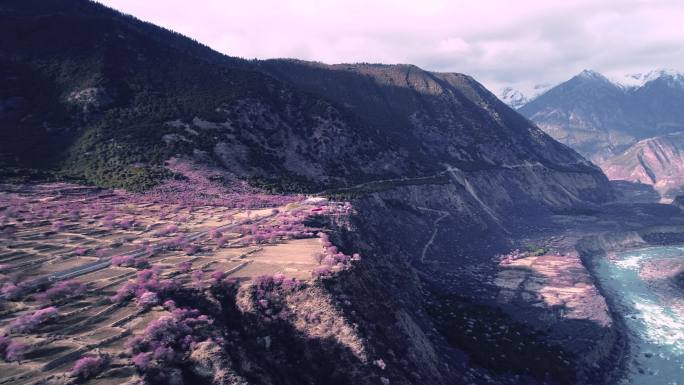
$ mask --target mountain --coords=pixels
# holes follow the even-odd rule
[[[341,249],[361,250],[363,257],[356,271],[342,274],[341,280],[324,281],[302,295],[331,302],[330,318],[319,318],[313,311],[302,326],[282,323],[271,316],[257,339],[244,336],[245,346],[215,364],[228,367],[248,383],[353,383],[434,384],[473,383],[592,383],[606,371],[589,363],[610,361],[616,330],[604,323],[564,316],[559,303],[536,300],[522,311],[512,303],[504,312],[494,300],[499,290],[493,283],[499,266],[494,257],[546,229],[554,217],[590,212],[615,197],[609,181],[600,169],[507,106],[473,78],[464,74],[431,72],[412,65],[352,64],[331,65],[295,60],[249,61],[225,56],[180,35],[85,0],[7,0],[0,3],[0,172],[2,182],[69,181],[145,192],[163,182],[193,180],[165,166],[169,159],[183,159],[220,172],[216,184],[229,174],[256,187],[283,194],[297,192],[350,201],[354,218],[330,224]],[[297,350],[302,327],[325,331],[329,337],[307,340],[307,344],[333,348],[325,357],[311,356],[311,350]],[[346,340],[347,329],[338,327],[351,318],[364,343]],[[296,367],[303,379],[283,375],[282,367]],[[232,340],[251,324],[221,334]],[[186,366],[187,383],[210,383],[196,378]],[[474,339],[460,337],[476,323]],[[314,216],[309,225],[319,228],[323,219]],[[505,345],[506,360],[488,352],[498,352]],[[550,357],[556,365],[552,371],[545,362]],[[241,320],[227,319],[226,326]]]
[[[261,179],[265,183],[290,184],[289,188],[317,190],[348,186],[376,179],[428,176],[443,171],[446,165],[466,170],[495,169],[522,162],[538,163],[550,168],[580,170],[593,177],[601,174],[571,150],[559,145],[505,106],[471,78],[462,75],[430,73],[411,66],[358,66],[362,73],[339,65],[334,72],[316,65],[285,63],[275,65],[229,58],[177,35],[88,2],[60,0],[46,4],[37,0],[3,3],[0,50],[2,116],[0,120],[2,168],[7,176],[29,173],[75,179],[114,187],[145,188],[168,176],[162,166],[164,159],[177,154],[199,154],[230,169],[241,177]],[[314,78],[324,74],[339,75],[333,83],[350,82],[341,92],[355,91],[353,95],[328,95],[297,83],[295,68]],[[357,91],[362,88],[386,99],[382,102]],[[293,71],[276,79],[269,75],[286,70]],[[395,84],[405,74],[407,82]]]
[[[37,0],[3,3],[1,32],[8,37],[0,42],[2,77],[1,156],[5,175],[24,174],[69,178],[112,187],[145,188],[168,176],[162,162],[172,155],[187,154],[206,158],[227,168],[239,176],[302,191],[312,191],[349,186],[377,179],[432,176],[450,166],[466,170],[499,169],[522,163],[537,164],[554,169],[579,171],[599,181],[600,173],[571,150],[559,145],[502,103],[472,79],[463,75],[430,73],[411,66],[340,66],[328,68],[315,64],[279,62],[251,62],[227,57],[180,36],[88,2],[61,0],[45,4]],[[343,93],[333,95],[299,81],[298,76],[317,80],[321,75],[334,76],[332,83]]]
[[[502,91],[500,97],[501,100],[512,108],[517,109],[529,102],[528,98],[521,92],[517,90],[510,87],[505,87]]]
[[[394,164],[401,172],[415,172],[420,166],[412,159],[394,159],[395,145],[348,113],[320,98],[300,92],[266,75],[249,69],[246,62],[224,56],[181,36],[89,2],[60,0],[46,4],[36,1],[2,3],[2,32],[7,38],[0,43],[1,105],[5,106],[0,117],[2,162],[7,176],[33,174],[73,179],[107,186],[144,189],[170,176],[163,167],[164,160],[175,154],[198,154],[224,163],[241,176],[267,179],[293,180],[292,187],[313,183],[326,185],[362,180],[369,164],[378,159]],[[389,174],[383,169],[367,170],[369,174]],[[300,177],[293,170],[309,175]]]
[[[517,110],[542,94],[552,87],[552,85],[544,83],[544,84],[533,85],[531,93],[528,94],[516,89],[512,87],[505,87],[502,91],[499,96],[501,100],[512,108]]]
[[[628,74],[618,77],[612,79],[612,81],[626,88],[639,88],[643,86],[648,82],[662,78],[666,79],[674,84],[681,84],[684,80],[684,76],[676,71],[671,69],[657,69],[659,70],[654,70],[644,73],[636,73]]]
[[[620,154],[607,159],[599,165],[610,179],[627,181],[650,185],[664,197],[672,198],[682,193],[682,186],[684,186],[684,133],[675,133],[642,140],[636,143]]]
[[[520,113],[527,117],[557,140],[572,147],[585,156],[597,162],[619,153],[635,142],[650,137],[684,130],[684,111],[680,108],[684,100],[684,77],[672,71],[654,71],[647,74],[632,75],[618,81],[613,81],[594,71],[586,70],[569,80],[556,86],[519,109]]]

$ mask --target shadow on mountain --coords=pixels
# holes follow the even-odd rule
[[[213,326],[224,336],[224,349],[199,355],[193,358],[193,363],[181,363],[179,368],[186,384],[212,384],[212,375],[219,373],[225,376],[229,374],[235,379],[241,379],[235,383],[265,384],[330,384],[335,385],[380,383],[379,374],[380,370],[369,361],[365,362],[347,346],[341,343],[339,336],[320,338],[309,337],[306,331],[296,328],[288,321],[244,311],[238,308],[235,290],[221,290],[208,297],[198,294],[190,294],[174,298],[181,307],[193,307],[210,316],[216,321]],[[310,328],[324,328],[330,325],[311,323]],[[154,383],[155,379],[154,375],[147,378]]]
[[[684,271],[681,272],[675,276],[673,280],[678,287],[683,291],[684,291]]]
[[[637,182],[632,182],[624,180],[611,180],[610,183],[615,191],[619,201],[626,203],[658,203],[660,200],[660,194],[654,189],[652,185],[644,184]]]
[[[612,324],[602,324],[599,320],[610,322],[607,318],[607,309],[594,308],[589,304],[579,311],[582,317],[571,314],[571,308],[557,304],[568,299],[554,300],[552,287],[562,285],[560,292],[575,290],[575,282],[566,271],[552,277],[522,266],[508,268],[524,274],[517,287],[501,287],[495,300],[466,298],[462,293],[435,293],[436,305],[431,311],[442,327],[442,332],[450,342],[468,353],[473,363],[495,371],[530,376],[538,381],[562,384],[585,383],[602,383],[607,371],[598,370],[614,363],[609,362],[611,356],[605,356],[604,362],[593,363],[592,352],[607,349],[619,349],[623,346],[615,340],[620,338]],[[551,296],[555,302],[549,303],[547,296]]]

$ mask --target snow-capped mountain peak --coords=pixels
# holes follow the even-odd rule
[[[657,69],[643,73],[636,73],[628,74],[611,79],[615,83],[625,88],[639,88],[654,80],[661,79],[667,80],[672,85],[677,85],[684,86],[684,74],[680,73],[675,70],[669,69]]]
[[[528,98],[521,92],[511,87],[507,87],[503,89],[500,97],[502,101],[514,109],[518,109],[524,105],[528,102]]]
[[[577,75],[577,77],[585,79],[592,79],[590,80],[597,79],[602,80],[606,79],[605,76],[598,72],[593,70],[587,69],[586,69]]]

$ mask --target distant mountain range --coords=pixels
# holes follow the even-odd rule
[[[609,78],[595,71],[586,70],[523,104],[526,96],[511,89],[506,89],[501,98],[557,140],[573,148],[602,167],[611,179],[623,178],[637,180],[643,183],[658,185],[659,192],[673,191],[671,184],[684,179],[674,175],[681,168],[676,157],[658,158],[656,154],[667,154],[678,149],[680,135],[667,135],[684,131],[684,75],[673,70],[657,70],[645,73],[627,75],[616,78]],[[653,171],[656,175],[651,179],[649,170]]]
[[[661,70],[625,76],[618,79],[611,79],[595,71],[586,70],[566,81],[552,88],[517,108],[520,113],[527,117],[557,140],[572,147],[585,156],[595,161],[604,160],[611,156],[619,154],[631,145],[642,139],[684,130],[684,75],[673,71]],[[501,97],[514,107],[520,103],[513,103],[510,97],[514,92],[509,91]],[[522,100],[525,96],[521,94],[517,100]]]

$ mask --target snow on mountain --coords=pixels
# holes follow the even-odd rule
[[[642,87],[648,83],[659,79],[669,81],[667,82],[674,86],[678,85],[680,86],[684,86],[684,74],[680,73],[675,70],[669,69],[658,69],[643,73],[632,73],[610,78],[612,82],[626,89],[634,89]]]
[[[503,89],[503,90],[500,96],[501,100],[512,108],[517,109],[524,105],[528,102],[528,98],[521,92],[511,87],[507,87]]]
[[[541,95],[550,89],[554,86],[554,84],[548,83],[544,83],[542,84],[538,84],[534,86],[533,85],[534,94],[533,98],[535,98]]]
[[[500,99],[512,108],[517,110],[554,87],[554,84],[546,83],[536,84],[530,88],[526,88],[522,90],[509,86],[504,88],[501,92],[499,96]]]

